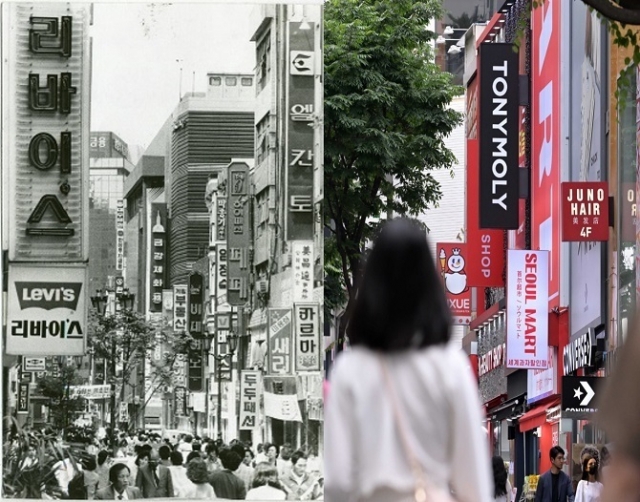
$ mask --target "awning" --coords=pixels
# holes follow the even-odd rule
[[[525,432],[541,426],[546,423],[547,414],[547,410],[559,404],[561,400],[557,400],[552,402],[540,405],[530,410],[519,418],[519,432]]]

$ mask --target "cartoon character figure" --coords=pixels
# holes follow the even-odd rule
[[[452,251],[452,255],[448,258],[447,263],[448,271],[445,270],[443,257],[447,256],[442,248],[440,254],[442,268],[445,281],[446,288],[450,293],[455,295],[460,294],[468,290],[467,283],[467,277],[464,270],[465,266],[465,258],[460,254],[461,250],[455,247]]]

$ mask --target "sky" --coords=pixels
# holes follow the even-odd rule
[[[91,107],[91,131],[114,131],[126,144],[147,147],[176,106],[180,95],[180,71],[182,67],[182,92],[205,92],[207,83],[206,72],[234,72],[253,73],[255,65],[255,44],[249,40],[257,27],[253,25],[251,14],[256,4],[237,2],[233,4],[213,3],[193,3],[155,4],[133,3],[95,3],[91,33],[93,41]]]

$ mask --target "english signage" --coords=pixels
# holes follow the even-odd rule
[[[568,375],[583,367],[592,365],[593,357],[593,351],[595,345],[592,341],[591,331],[589,330],[571,341],[563,348],[563,365],[564,375]]]
[[[562,182],[562,241],[607,241],[609,237],[609,227],[608,182]]]
[[[603,382],[605,378],[593,377],[582,377],[564,376],[562,384],[562,405],[563,416],[570,418],[580,418],[587,417],[598,411],[596,404],[598,401],[598,393],[600,386]]]
[[[461,325],[468,325],[471,320],[471,290],[467,281],[467,246],[463,243],[437,243],[436,247],[438,258],[438,269],[442,277],[448,304],[453,318],[454,324]]]

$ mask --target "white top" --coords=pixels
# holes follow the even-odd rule
[[[256,500],[260,501],[265,500],[286,500],[286,493],[283,491],[267,485],[264,485],[257,488],[254,488],[248,491],[245,500]]]
[[[508,479],[506,482],[506,494],[499,496],[495,498],[495,502],[511,502],[512,496],[512,487]]]
[[[583,480],[580,480],[577,487],[575,498],[575,502],[600,502],[600,499],[603,487],[603,484],[599,482],[591,482]]]
[[[460,349],[451,344],[384,355],[398,402],[403,412],[407,438],[430,483],[444,487],[450,484],[459,502],[489,502],[493,500],[493,485],[487,439],[482,430],[482,413],[476,383],[466,356]],[[414,492],[415,480],[402,444],[382,375],[377,353],[361,347],[355,347],[339,356],[333,368],[325,411],[325,492],[327,501],[382,500],[379,494],[390,491],[401,494],[403,499]]]

